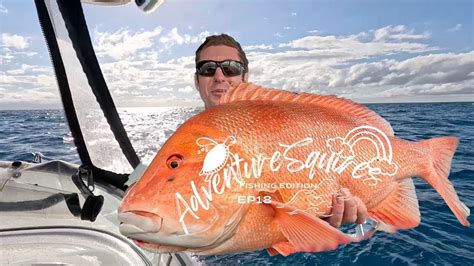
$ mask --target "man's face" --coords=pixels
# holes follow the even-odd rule
[[[218,67],[214,75],[209,77],[196,74],[195,77],[195,85],[199,92],[201,97],[205,104],[205,108],[207,109],[218,104],[221,96],[231,87],[237,86],[243,81],[247,82],[248,77],[248,73],[244,73],[243,75],[233,76],[225,76],[220,67]],[[233,60],[241,62],[237,49],[223,45],[218,45],[214,46],[210,46],[204,49],[200,53],[200,61],[209,60],[220,61],[229,60]]]

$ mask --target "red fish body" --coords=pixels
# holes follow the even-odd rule
[[[270,253],[287,255],[297,252],[314,252],[337,248],[338,245],[362,240],[347,236],[321,219],[331,213],[331,199],[342,188],[347,188],[366,204],[370,217],[380,223],[380,230],[392,232],[417,226],[420,221],[417,199],[411,177],[418,176],[433,186],[446,202],[461,223],[468,227],[469,209],[461,202],[448,178],[451,160],[458,143],[456,137],[444,137],[416,142],[407,141],[395,137],[389,124],[374,112],[351,101],[331,96],[321,96],[266,89],[250,84],[243,84],[226,93],[221,100],[221,104],[197,115],[184,123],[159,151],[142,178],[128,191],[119,209],[119,216],[122,221],[121,232],[131,238],[139,240],[141,246],[161,252],[186,250],[201,254],[217,254],[248,251],[266,248]]]

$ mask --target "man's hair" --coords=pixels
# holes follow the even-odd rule
[[[200,52],[204,49],[211,46],[223,45],[231,47],[236,49],[245,69],[244,72],[248,72],[248,60],[245,53],[242,48],[239,42],[238,42],[232,37],[226,34],[221,34],[219,35],[213,35],[206,37],[205,41],[200,45],[196,51],[195,60],[196,66],[200,59]]]

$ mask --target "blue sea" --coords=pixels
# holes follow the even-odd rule
[[[420,226],[414,229],[400,231],[394,234],[378,232],[371,239],[358,243],[343,246],[334,251],[296,254],[286,257],[279,256],[271,257],[264,251],[218,256],[198,257],[197,259],[207,264],[294,264],[317,265],[438,265],[474,265],[474,227],[466,228],[460,224],[442,199],[430,186],[419,179],[415,179],[422,220]],[[454,157],[449,178],[453,184],[460,198],[469,208],[474,209],[474,103],[411,103],[409,104],[373,104],[367,105],[389,121],[398,137],[414,141],[440,136],[452,135],[460,138],[460,143]],[[33,159],[32,153],[39,152],[50,158],[80,163],[63,112],[59,110],[0,111],[0,160],[22,160],[29,161]],[[133,144],[143,162],[149,162],[164,142],[182,122],[200,110],[199,108],[130,108],[119,111]],[[471,225],[474,221],[471,215],[469,219]]]

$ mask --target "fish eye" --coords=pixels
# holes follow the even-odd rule
[[[183,156],[176,154],[172,155],[167,159],[167,166],[171,169],[175,169],[179,167],[182,164],[183,160]]]

